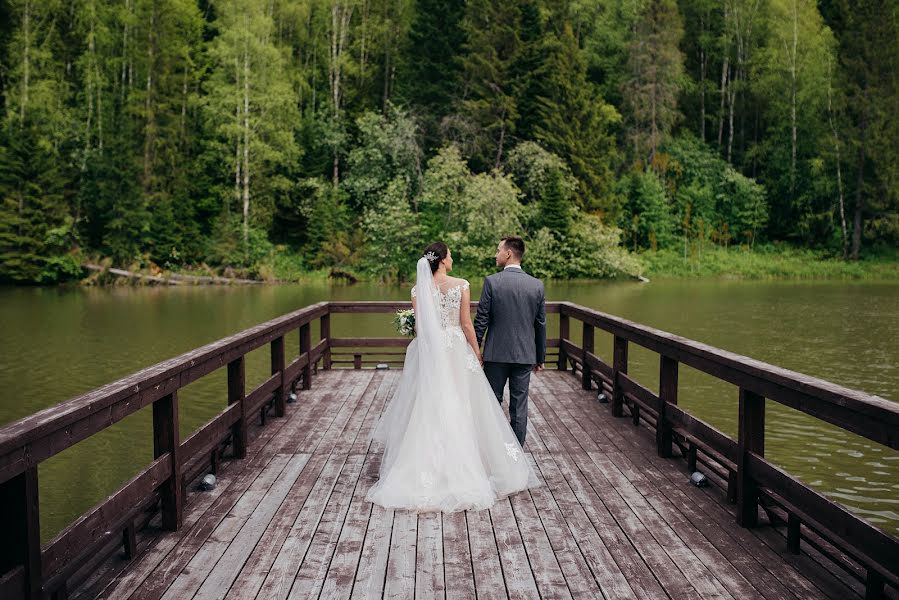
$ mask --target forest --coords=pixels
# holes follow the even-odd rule
[[[0,281],[47,284],[81,278],[87,261],[132,269],[206,269],[268,280],[289,269],[400,281],[410,276],[421,247],[437,238],[450,244],[461,274],[488,273],[498,236],[518,233],[528,241],[527,267],[538,276],[561,278],[638,276],[646,256],[665,252],[688,261],[715,251],[759,252],[759,248],[816,250],[817,255],[852,262],[899,248],[899,4],[891,0],[121,0],[0,0]]]

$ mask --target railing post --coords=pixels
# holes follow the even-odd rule
[[[787,532],[787,548],[790,553],[795,554],[800,554],[801,530],[801,521],[799,517],[791,513],[788,515]]]
[[[678,361],[664,355],[660,355],[660,376],[659,397],[656,428],[656,443],[658,456],[667,458],[672,456],[672,435],[671,426],[667,416],[667,407],[668,403],[676,405],[678,392]]]
[[[868,569],[865,582],[865,600],[880,600],[885,597],[885,580],[879,573],[872,569]]]
[[[4,526],[4,541],[0,545],[0,577],[20,566],[24,567],[24,598],[31,600],[41,599],[42,573],[40,546],[39,503],[38,492],[38,468],[34,466],[27,469],[22,473],[0,484],[0,512]]]
[[[302,370],[302,379],[303,377],[302,389],[306,390],[311,389],[311,356],[308,354],[311,347],[311,334],[310,325],[308,322],[301,325],[299,332],[300,355],[307,354],[307,361]]]
[[[568,359],[564,347],[564,340],[568,339],[570,335],[570,324],[568,315],[560,312],[559,335],[560,343],[559,347],[558,362],[557,368],[561,371],[566,371]]]
[[[628,344],[627,339],[617,336],[614,337],[613,360],[612,405],[612,415],[616,417],[623,417],[623,404],[624,396],[619,379],[619,374],[626,374],[628,367]]]
[[[362,355],[357,353],[358,354],[354,354],[354,362],[353,362],[355,371],[356,370],[360,370],[362,367]]]
[[[583,353],[582,360],[582,388],[588,390],[592,390],[592,373],[588,363],[588,354],[593,353],[594,349],[594,327],[584,321],[583,326],[583,338],[582,349]]]
[[[181,466],[179,454],[179,427],[177,391],[173,392],[153,403],[154,458],[158,458],[168,453],[170,457],[171,475],[160,488],[162,504],[161,512],[162,516],[162,527],[167,530],[179,530],[183,522],[183,489],[181,483]]]
[[[276,417],[283,417],[286,413],[286,390],[287,382],[284,381],[283,374],[285,367],[285,341],[283,335],[271,341],[271,375],[281,373],[281,383],[275,392],[274,407]],[[263,406],[263,420],[265,415],[265,406]]]
[[[330,313],[321,316],[320,321],[320,340],[328,340],[324,350],[322,361],[322,368],[325,370],[330,370],[332,365],[331,364],[330,333]]]
[[[758,487],[747,468],[747,459],[750,452],[760,455],[764,455],[764,434],[765,400],[762,396],[740,387],[739,404],[737,474],[737,522],[744,527],[751,527],[757,525],[758,519]]]
[[[228,363],[228,404],[241,403],[239,420],[232,427],[232,437],[233,449],[235,458],[242,459],[246,456],[247,437],[245,397],[245,357],[241,356]]]

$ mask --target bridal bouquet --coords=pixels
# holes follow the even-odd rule
[[[394,323],[397,330],[401,335],[409,337],[415,337],[415,315],[413,309],[406,309],[404,310],[398,310],[394,318]]]

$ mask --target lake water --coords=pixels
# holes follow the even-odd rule
[[[409,287],[368,284],[341,286],[309,284],[276,286],[136,288],[0,288],[0,426],[171,357],[320,300],[381,300],[409,298]],[[899,283],[691,281],[655,281],[648,284],[625,282],[559,282],[547,284],[547,300],[568,300],[696,340],[899,402]],[[768,401],[766,421],[766,455],[793,474],[893,534],[899,534],[899,453]],[[42,535],[45,541],[137,473],[152,459],[152,421],[149,407],[41,464],[39,471]],[[679,404],[731,436],[736,437],[737,389],[682,365],[680,375]],[[182,440],[224,407],[226,400],[226,369],[221,369],[179,392]],[[394,336],[390,315],[332,316],[333,336]],[[657,392],[658,356],[631,345],[629,373]],[[268,377],[268,347],[263,347],[247,357],[248,391]],[[611,363],[611,336],[597,331],[597,353]],[[287,338],[288,360],[297,354],[297,333]],[[549,337],[558,336],[558,318],[549,318]],[[473,282],[472,297],[477,298],[480,286]]]

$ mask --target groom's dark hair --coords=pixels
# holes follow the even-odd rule
[[[525,251],[525,244],[522,238],[515,236],[506,236],[500,239],[503,243],[505,248],[511,251],[515,258],[520,261]]]

